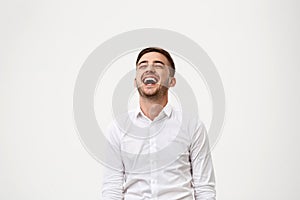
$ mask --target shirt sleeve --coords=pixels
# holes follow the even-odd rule
[[[103,200],[123,200],[124,198],[123,192],[124,172],[124,168],[121,155],[120,146],[120,132],[117,127],[113,124],[107,129],[106,134],[107,141],[105,141],[105,158],[104,162],[105,166],[104,171],[102,185],[102,196]]]
[[[190,156],[192,171],[192,183],[194,190],[195,200],[216,200],[215,182],[214,169],[213,170],[212,160],[210,152],[209,142],[208,140],[206,128],[202,122],[197,125],[196,130],[192,136],[192,140],[190,148]]]

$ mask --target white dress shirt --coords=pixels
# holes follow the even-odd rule
[[[103,179],[102,196],[104,200],[140,200],[144,199],[175,200],[215,200],[216,196],[215,187],[215,180],[207,133],[204,125],[200,120],[183,117],[182,112],[174,108],[168,103],[153,121],[144,115],[139,106],[135,111],[131,111],[113,122],[106,133],[109,144],[107,148],[107,159],[106,164],[110,166],[106,168]]]

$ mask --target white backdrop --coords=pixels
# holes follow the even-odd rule
[[[300,2],[294,0],[278,1],[257,0],[247,1],[234,0],[222,1],[142,1],[138,0],[122,1],[52,1],[38,0],[22,1],[11,0],[0,2],[0,167],[0,200],[16,200],[101,199],[100,194],[103,167],[87,153],[82,145],[75,129],[72,107],[74,84],[81,66],[90,53],[103,42],[120,33],[140,28],[160,28],[172,30],[184,34],[199,44],[208,54],[215,64],[223,82],[226,98],[226,118],[221,138],[212,152],[217,181],[217,195],[219,200],[263,200],[267,199],[278,200],[286,199],[296,200],[300,198],[299,186],[300,182],[300,163],[298,142],[300,138],[299,118],[300,106],[299,79],[300,25],[299,20]]]

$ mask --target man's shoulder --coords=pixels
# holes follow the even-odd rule
[[[113,130],[121,132],[124,132],[125,127],[126,127],[132,123],[133,118],[135,114],[135,110],[131,109],[129,111],[114,115],[112,120],[107,129],[109,131]]]
[[[188,111],[185,111],[179,108],[175,107],[174,106],[172,113],[173,118],[176,118],[181,121],[179,122],[182,124],[191,127],[195,127],[204,126],[204,125],[203,121],[202,121],[197,113]]]

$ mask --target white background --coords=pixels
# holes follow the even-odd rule
[[[221,138],[212,153],[217,179],[217,195],[219,200],[263,200],[267,199],[278,200],[286,199],[296,200],[300,198],[299,186],[300,182],[300,162],[298,141],[300,140],[299,115],[300,108],[299,79],[300,26],[299,21],[300,2],[295,0],[277,1],[256,0],[248,1],[235,0],[221,1],[160,1],[156,0],[148,1],[135,0],[121,1],[24,1],[0,1],[0,151],[0,200],[14,200],[101,199],[100,194],[102,171],[102,166],[88,154],[80,142],[73,119],[72,98],[75,81],[81,66],[90,53],[103,42],[115,35],[138,28],[160,28],[172,30],[184,34],[199,44],[207,53],[215,64],[224,84],[226,99],[226,118]]]

